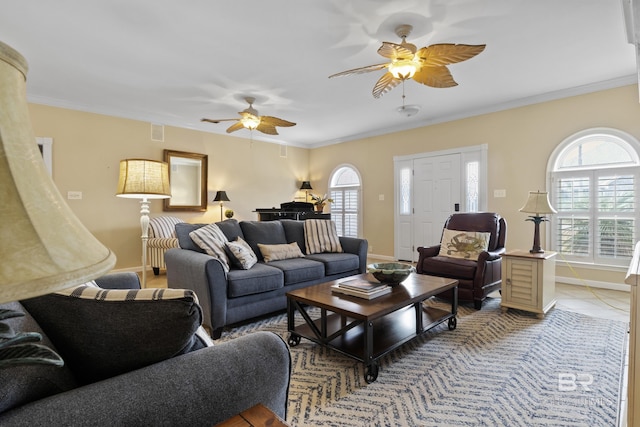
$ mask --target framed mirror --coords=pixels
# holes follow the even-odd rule
[[[169,177],[172,197],[168,199],[164,199],[164,211],[206,211],[208,202],[207,197],[208,155],[170,150],[164,150],[164,161],[168,163],[169,167]]]

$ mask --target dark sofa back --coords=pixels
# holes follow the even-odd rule
[[[244,236],[244,240],[248,243],[260,261],[264,259],[258,246],[258,243],[271,245],[280,244],[285,244],[289,243],[286,238],[284,228],[280,221],[241,221],[240,227]]]

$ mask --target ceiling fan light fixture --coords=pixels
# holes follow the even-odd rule
[[[421,65],[412,59],[400,59],[394,61],[390,63],[388,68],[390,73],[392,74],[394,78],[404,80],[412,78],[415,74],[421,67]]]
[[[257,128],[260,123],[260,118],[255,116],[256,115],[248,114],[240,120],[243,126],[248,129],[253,130]]]

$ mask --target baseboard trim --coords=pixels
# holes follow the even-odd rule
[[[370,257],[371,259],[387,261],[393,262],[398,260],[396,258],[391,256],[381,255],[370,253],[368,253],[367,256],[368,260]]]
[[[590,287],[594,288],[615,290],[619,291],[630,292],[630,286],[626,284],[607,282],[587,280],[570,277],[556,276],[556,282],[561,283],[579,286]]]

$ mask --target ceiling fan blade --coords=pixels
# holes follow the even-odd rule
[[[368,66],[345,71],[329,76],[329,78],[358,74],[375,71],[388,67],[389,63],[382,64],[372,65]]]
[[[219,123],[225,121],[234,121],[239,119],[235,118],[237,119],[210,119],[204,118],[200,120],[203,122],[215,123]]]
[[[403,81],[394,77],[390,72],[386,72],[377,82],[374,87],[372,92],[375,99],[380,97],[394,88]]]
[[[412,78],[417,82],[435,88],[442,88],[453,87],[458,85],[453,78],[449,70],[446,66],[423,66]]]
[[[255,129],[263,133],[271,135],[278,135],[278,133],[275,127],[275,126],[272,125],[268,123],[265,123],[262,119],[260,123]]]
[[[290,122],[276,117],[268,116],[261,116],[261,124],[265,124],[269,126],[291,127],[296,125],[296,123]]]
[[[427,66],[438,66],[447,65],[464,61],[469,59],[479,54],[485,49],[486,45],[447,44],[435,44],[430,46],[421,48],[416,55]]]
[[[404,44],[398,44],[390,42],[383,42],[382,46],[377,51],[380,55],[389,59],[393,60],[401,58],[409,59],[413,58],[416,51],[414,45],[406,43]]]
[[[231,133],[233,132],[244,128],[244,127],[242,123],[243,122],[237,121],[238,122],[234,124],[229,127],[226,131],[227,133]]]

